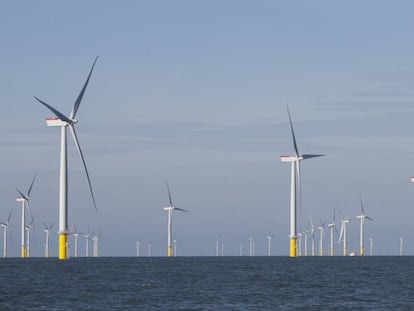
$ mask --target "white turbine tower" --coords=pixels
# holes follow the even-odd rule
[[[335,208],[334,211],[332,223],[328,224],[328,227],[330,231],[330,251],[329,249],[330,256],[334,256],[334,229],[336,232],[335,215]]]
[[[290,113],[288,106],[287,108],[293,141],[293,144],[295,152],[294,156],[283,155],[280,157],[282,162],[291,162],[291,183],[290,206],[290,236],[289,234],[290,242],[290,251],[289,253],[291,257],[296,257],[296,250],[297,228],[297,220],[296,214],[297,210],[296,205],[297,193],[296,186],[296,182],[298,182],[300,188],[300,161],[302,160],[324,156],[317,154],[300,154],[297,145],[293,128],[292,121]]]
[[[49,257],[49,253],[50,239],[50,232],[54,225],[55,224],[52,224],[48,226],[45,224],[43,224],[44,228],[45,236],[45,257]]]
[[[66,129],[69,128],[75,144],[83,164],[89,186],[89,188],[94,206],[97,212],[95,200],[89,175],[83,154],[81,150],[75,130],[74,125],[79,121],[75,118],[96,62],[98,57],[97,57],[93,63],[93,64],[86,81],[77,98],[73,106],[70,117],[68,117],[43,101],[36,97],[34,98],[45,106],[57,116],[55,117],[46,119],[47,126],[58,127],[62,128],[61,129],[60,180],[59,191],[59,250],[59,259],[68,259],[67,240],[67,235],[69,234],[68,221],[68,201],[67,194],[68,196],[67,159],[67,133]]]
[[[403,256],[403,238],[401,235],[400,240],[400,256]]]
[[[21,236],[21,257],[23,258],[27,257],[26,240],[26,207],[30,209],[29,201],[30,197],[30,194],[36,178],[37,173],[34,176],[31,184],[26,195],[25,195],[18,189],[16,189],[20,196],[16,198],[16,201],[22,203],[22,217]]]
[[[3,241],[3,257],[6,258],[7,256],[7,234],[9,227],[9,222],[11,218],[13,210],[14,209],[11,209],[8,217],[6,222],[4,223],[5,222],[0,223],[0,224],[3,228],[3,234],[4,232]]]
[[[361,213],[361,214],[356,216],[356,218],[360,219],[360,256],[364,256],[364,223],[365,219],[367,219],[372,221],[374,220],[366,215],[365,214],[365,213],[362,200],[362,196],[360,194]]]
[[[339,243],[340,243],[342,239],[343,242],[343,256],[347,256],[347,225],[348,225],[350,221],[347,217],[341,219],[341,228],[339,238]]]
[[[323,256],[323,237],[325,234],[325,222],[323,222],[322,221],[321,226],[320,226],[316,228],[320,231],[319,248],[319,255],[322,256]]]
[[[174,207],[172,200],[170,191],[169,187],[168,182],[166,183],[168,192],[169,200],[169,206],[165,207],[164,206],[164,210],[168,212],[168,221],[167,226],[168,224],[167,230],[168,234],[167,239],[167,255],[169,258],[172,254],[172,247],[171,243],[172,231],[172,216],[173,210],[184,211],[182,212],[187,212],[189,211],[180,208]]]

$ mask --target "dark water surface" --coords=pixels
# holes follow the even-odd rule
[[[414,310],[414,257],[399,257],[304,257],[292,259],[287,257],[200,257],[152,258],[72,258],[66,261],[42,258],[18,259],[0,259],[0,310]]]

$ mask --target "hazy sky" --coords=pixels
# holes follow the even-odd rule
[[[366,244],[372,236],[376,254],[399,254],[399,236],[406,236],[406,254],[414,254],[414,186],[408,178],[414,174],[414,134],[411,126],[414,109],[414,46],[412,38],[414,4],[410,1],[190,1],[8,1],[0,5],[0,106],[2,110],[0,128],[0,220],[4,221],[12,207],[10,256],[18,256],[20,239],[20,211],[16,188],[26,191],[36,170],[39,176],[33,189],[31,202],[37,229],[32,255],[43,255],[44,236],[42,223],[58,223],[59,129],[46,127],[45,118],[51,116],[47,109],[33,99],[37,96],[65,113],[69,113],[95,57],[99,59],[78,113],[78,135],[89,169],[99,211],[95,213],[81,163],[73,143],[69,140],[69,223],[76,225],[81,232],[102,230],[100,255],[134,256],[136,239],[140,240],[145,255],[147,242],[152,243],[152,255],[165,255],[167,214],[162,209],[168,202],[165,180],[169,182],[175,204],[191,213],[175,213],[173,217],[173,235],[179,242],[178,253],[182,255],[215,255],[215,239],[221,235],[226,255],[238,255],[240,242],[247,254],[249,236],[255,235],[257,255],[266,254],[266,234],[273,234],[272,254],[288,255],[290,166],[280,162],[280,154],[294,154],[286,108],[288,102],[292,113],[299,150],[304,153],[323,153],[326,157],[304,161],[302,167],[302,207],[299,224],[304,231],[310,214],[316,225],[331,221],[334,207],[350,219],[349,251],[358,251],[358,232],[359,192],[363,197],[366,213],[376,221],[366,223]],[[57,237],[54,233],[50,253],[57,254]],[[83,238],[78,247],[84,252]]]

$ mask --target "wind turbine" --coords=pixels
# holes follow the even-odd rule
[[[9,222],[11,218],[13,210],[14,209],[11,209],[8,217],[6,222],[4,224],[3,222],[1,223],[0,224],[3,228],[4,229],[3,246],[3,257],[6,258],[7,256],[7,232],[9,228]]]
[[[333,240],[334,236],[334,228],[336,231],[335,216],[335,210],[334,208],[333,220],[332,218],[332,223],[328,224],[328,227],[330,231],[330,256],[334,256],[334,244]]]
[[[173,210],[184,211],[182,212],[187,212],[189,211],[180,208],[174,207],[172,200],[170,191],[169,186],[167,181],[166,183],[168,192],[169,200],[169,206],[165,207],[164,206],[164,210],[168,212],[168,229],[167,227],[168,235],[168,242],[167,255],[169,258],[172,254],[171,235],[172,237],[172,216]]]
[[[322,256],[323,256],[323,237],[325,234],[325,222],[322,222],[320,226],[316,229],[320,230],[320,234],[319,247],[319,255]]]
[[[25,212],[26,206],[30,209],[29,201],[30,197],[30,194],[37,174],[34,175],[34,176],[31,184],[26,195],[25,195],[18,189],[16,189],[20,196],[16,198],[16,201],[22,203],[22,216],[21,237],[21,257],[24,258],[26,257],[26,235],[25,231],[26,225],[26,219]]]
[[[78,239],[80,234],[83,234],[79,232],[78,233],[77,229],[75,225],[72,225],[71,228],[70,232],[74,237],[74,256],[75,258],[78,257]]]
[[[342,239],[343,242],[343,256],[347,256],[347,225],[348,225],[350,221],[347,217],[341,219],[341,228],[339,238],[339,243],[340,243]]]
[[[99,228],[98,233],[97,233],[92,237],[93,245],[93,255],[94,257],[98,257],[99,255],[99,238],[101,235],[101,231]]]
[[[374,220],[366,215],[365,214],[362,199],[361,193],[360,195],[361,213],[361,214],[355,217],[360,219],[360,256],[364,256],[364,235],[363,237],[364,232],[363,230],[364,224],[364,220],[367,219],[372,221]]]
[[[32,230],[33,227],[34,229],[34,216],[31,216],[31,221],[30,225],[26,225],[25,228],[25,230],[27,234],[27,244],[26,253],[26,257],[30,258],[30,234]]]
[[[175,239],[173,240],[174,248],[174,257],[178,256],[177,255],[177,242],[179,242]]]
[[[311,237],[311,248],[312,256],[315,256],[315,229],[313,225],[312,218],[310,217],[311,231],[309,236]]]
[[[219,247],[221,239],[221,238],[220,234],[216,240],[216,256],[219,256]]]
[[[89,227],[88,230],[87,234],[84,235],[85,241],[85,257],[89,257],[89,240],[90,238]]]
[[[267,236],[268,244],[268,256],[271,256],[271,240],[273,236],[272,234],[271,236],[270,232]]]
[[[49,257],[49,246],[50,234],[50,230],[53,228],[54,224],[52,224],[48,226],[45,224],[43,224],[44,228],[43,232],[44,231],[46,235],[45,238],[45,257]]]
[[[400,240],[400,256],[403,256],[403,238],[401,235]]]
[[[48,126],[57,127],[61,128],[60,180],[59,191],[59,253],[59,259],[68,259],[67,236],[69,234],[68,221],[68,204],[67,161],[67,133],[66,129],[69,128],[75,144],[83,164],[94,206],[97,212],[95,200],[89,175],[81,148],[78,141],[74,126],[79,121],[75,118],[93,70],[98,57],[96,57],[90,70],[88,77],[73,106],[70,116],[68,117],[53,107],[36,97],[34,98],[46,107],[56,115],[55,117],[45,119]]]
[[[140,240],[136,240],[136,257],[139,257],[140,255]]]
[[[324,156],[317,154],[300,154],[297,145],[296,141],[290,113],[288,106],[287,108],[293,141],[293,144],[295,152],[295,155],[293,156],[284,155],[280,156],[282,162],[291,162],[291,183],[290,206],[290,236],[289,234],[290,242],[290,257],[296,257],[296,243],[297,235],[296,202],[297,195],[296,190],[296,182],[298,182],[300,188],[300,161],[302,160]]]
[[[253,237],[248,237],[249,243],[249,256],[253,256]]]
[[[374,255],[373,254],[373,238],[369,238],[370,246],[370,256]]]

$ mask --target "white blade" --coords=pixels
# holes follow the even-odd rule
[[[83,87],[74,104],[70,117],[71,119],[75,118],[76,114],[82,100],[84,94],[86,90],[90,78],[96,62],[98,58],[97,56],[94,61],[88,76],[86,81]]]
[[[182,211],[185,212],[189,212],[187,210],[175,207],[174,206],[174,210]]]
[[[299,157],[299,152],[296,141],[294,131],[291,117],[289,107],[287,106],[288,115],[290,123],[291,130],[293,141],[293,143],[295,151],[297,157]]]
[[[94,196],[90,179],[86,164],[84,158],[83,154],[80,147],[77,137],[74,127],[71,123],[69,126],[71,132],[76,146],[84,167],[88,182],[94,206],[96,210],[96,212],[98,212]]]
[[[341,241],[344,229],[344,225],[342,222],[341,230],[340,231],[338,243],[342,242]]]
[[[316,154],[304,154],[300,156],[304,159],[308,159],[312,158],[325,156],[326,155]]]
[[[169,187],[167,180],[166,182],[168,193],[169,199],[170,207],[173,207],[172,199]]]
[[[36,97],[34,97],[35,99],[45,106],[54,113],[57,117],[63,121],[70,123],[73,121],[70,119],[62,113],[60,112],[56,109],[49,105],[43,101]]]
[[[29,199],[31,191],[37,175],[37,171],[34,176],[31,184],[28,190],[27,198],[28,197]]]

